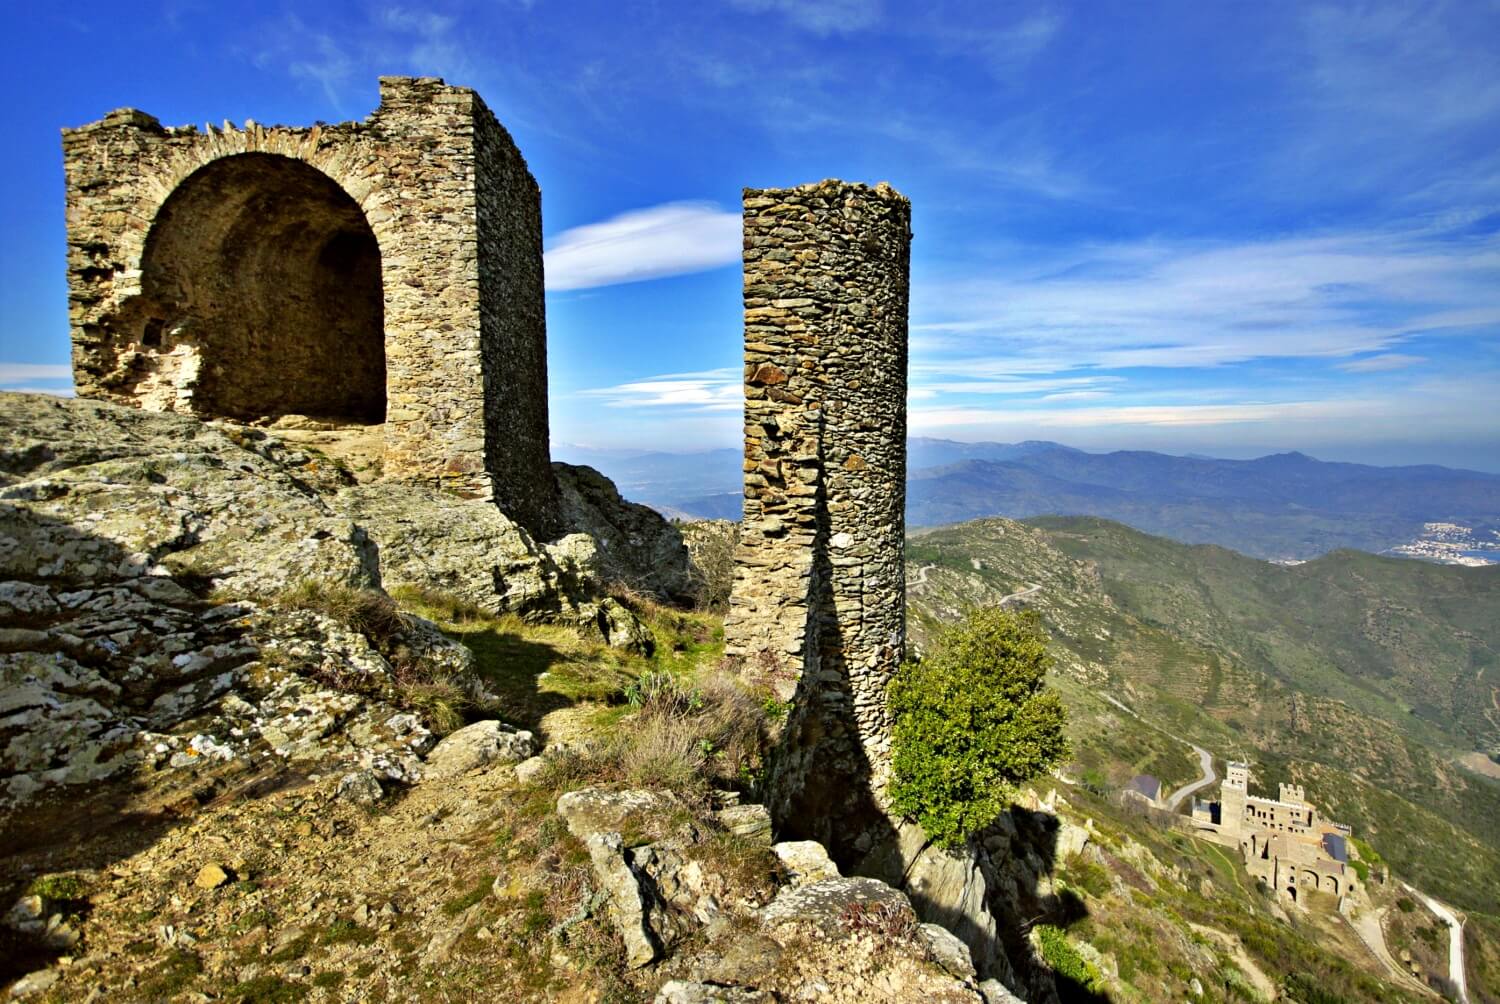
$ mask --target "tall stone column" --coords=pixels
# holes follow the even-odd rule
[[[769,683],[793,705],[773,768],[771,806],[781,831],[822,840],[844,861],[857,860],[888,825],[880,808],[888,760],[890,727],[884,692],[904,650],[904,517],[910,204],[887,184],[871,187],[831,180],[790,189],[744,190],[745,413],[744,521],[726,637],[728,652],[744,659],[747,673]]]

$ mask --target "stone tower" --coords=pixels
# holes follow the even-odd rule
[[[885,816],[880,808],[888,761],[890,728],[884,692],[904,650],[904,517],[910,204],[892,188],[826,181],[793,189],[744,191],[745,410],[744,415],[744,521],[726,637],[727,649],[794,703],[772,776],[771,808],[783,830],[822,840],[847,862],[868,851]]]
[[[551,536],[559,508],[549,458],[540,191],[512,139],[476,93],[430,77],[380,80],[380,106],[364,121],[309,126],[165,127],[145,113],[127,108],[63,134],[74,377],[78,394],[154,409],[247,420],[296,414],[339,423],[383,425],[384,474],[494,499],[536,535]]]
[[[1226,765],[1225,778],[1221,785],[1220,808],[1220,831],[1228,835],[1238,837],[1243,831],[1245,811],[1248,796],[1249,764],[1229,761]]]

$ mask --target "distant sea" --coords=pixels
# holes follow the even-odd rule
[[[1486,550],[1474,550],[1460,552],[1467,557],[1484,559],[1493,564],[1500,563],[1500,551],[1490,549]]]

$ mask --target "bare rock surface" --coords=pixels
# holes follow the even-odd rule
[[[696,592],[689,555],[680,531],[649,507],[624,500],[613,483],[593,468],[554,462],[553,468],[558,480],[565,526],[575,532],[585,532],[599,542],[598,565],[601,576],[666,600],[691,601]]]
[[[526,759],[535,752],[536,746],[532,733],[512,728],[497,720],[488,720],[465,726],[442,739],[427,755],[426,776],[433,778],[449,777],[493,764],[514,764]]]
[[[92,782],[140,764],[173,769],[264,753],[296,761],[335,755],[345,771],[373,770],[376,781],[408,782],[420,775],[420,759],[436,738],[378,697],[394,684],[397,666],[418,666],[424,676],[454,681],[483,705],[469,652],[422,619],[404,613],[395,636],[382,641],[314,611],[278,607],[276,599],[305,585],[375,591],[398,585],[438,593],[487,611],[585,625],[616,645],[644,652],[652,637],[629,609],[603,592],[602,540],[578,532],[541,544],[491,503],[384,481],[359,485],[343,465],[256,428],[93,401],[6,393],[0,395],[0,799],[19,802],[48,787]],[[661,571],[672,581],[671,546],[687,554],[666,522],[593,482],[574,514],[595,521],[613,548],[610,576],[636,557],[655,561],[644,581]]]

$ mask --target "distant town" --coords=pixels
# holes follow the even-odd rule
[[[1449,564],[1475,567],[1500,563],[1500,531],[1477,532],[1469,527],[1449,522],[1429,522],[1424,524],[1423,531],[1415,540],[1389,549],[1391,554]]]

